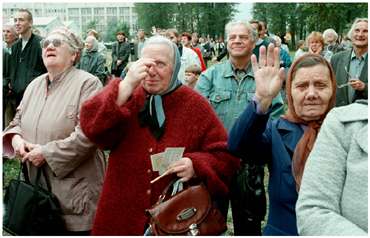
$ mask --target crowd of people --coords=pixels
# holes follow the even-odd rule
[[[368,235],[367,203],[368,185],[367,110],[368,88],[368,22],[367,18],[356,18],[347,34],[350,44],[338,43],[338,34],[332,29],[311,32],[305,40],[298,41],[296,54],[292,59],[284,38],[269,33],[264,21],[232,21],[225,25],[226,42],[221,38],[215,41],[197,33],[179,32],[175,29],[152,29],[151,36],[140,29],[131,44],[122,30],[116,33],[117,41],[112,44],[111,63],[107,64],[107,48],[99,39],[99,33],[90,28],[84,41],[68,28],[56,28],[43,38],[34,33],[32,14],[26,9],[19,9],[14,18],[14,25],[3,26],[3,157],[18,158],[26,165],[32,182],[35,178],[37,169],[44,166],[53,192],[60,201],[66,228],[65,235],[143,235],[148,229],[149,222],[144,211],[153,206],[165,187],[177,176],[184,182],[200,181],[204,183],[224,217],[231,211],[234,225],[233,235]],[[169,147],[184,147],[183,157],[169,165],[165,176],[156,183],[150,182],[160,175],[152,167],[150,157],[164,151]],[[268,192],[269,202],[267,207],[264,179],[268,175]],[[268,212],[267,223],[261,231],[267,208]],[[265,175],[266,165],[269,173]]]

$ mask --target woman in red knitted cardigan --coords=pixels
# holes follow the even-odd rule
[[[159,195],[169,182],[176,176],[186,181],[196,178],[204,182],[214,199],[227,199],[229,180],[239,166],[239,160],[229,154],[226,148],[227,133],[208,102],[200,95],[189,87],[181,85],[177,77],[180,66],[180,57],[176,46],[166,38],[160,36],[156,36],[147,40],[142,52],[142,57],[131,66],[124,80],[114,80],[93,98],[84,103],[80,113],[82,129],[86,136],[101,148],[110,150],[109,163],[93,227],[92,235],[142,235],[148,221],[145,215],[145,210],[151,207],[157,200]],[[172,175],[166,176],[155,183],[149,183],[159,175],[152,170],[150,155],[162,152],[168,147],[185,147],[183,158],[169,166],[168,171]]]

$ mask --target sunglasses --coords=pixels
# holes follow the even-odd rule
[[[45,49],[46,48],[50,45],[50,43],[55,47],[60,47],[63,41],[62,39],[54,38],[52,39],[45,39],[40,42],[41,46],[41,48]]]

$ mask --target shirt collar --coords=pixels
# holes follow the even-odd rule
[[[354,50],[352,50],[351,56],[351,60],[357,59],[361,61],[365,59],[367,56],[368,52],[366,52],[359,58],[357,58],[357,57]]]
[[[240,70],[241,69],[236,69],[233,64],[232,64],[230,60],[228,61],[230,66],[228,72],[226,72],[225,76],[231,76],[235,75],[236,71],[240,71]],[[243,71],[245,72],[247,76],[254,78],[253,69],[252,71],[251,61],[244,70],[243,68],[241,71]]]

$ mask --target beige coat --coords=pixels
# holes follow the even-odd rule
[[[102,88],[101,82],[94,76],[86,72],[72,67],[59,78],[54,80],[47,90],[47,74],[38,77],[28,86],[14,119],[4,131],[3,142],[4,155],[14,156],[14,151],[11,145],[10,136],[15,133],[19,134],[29,142],[42,145],[42,153],[47,163],[46,167],[53,193],[59,198],[68,230],[73,231],[85,231],[91,229],[94,216],[103,181],[106,166],[103,153],[96,148],[85,136],[82,132],[79,125],[79,111],[83,102]],[[31,182],[35,178],[36,167],[28,165]]]

